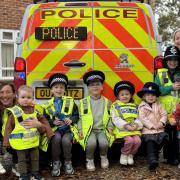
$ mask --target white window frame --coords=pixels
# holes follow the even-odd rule
[[[14,58],[12,59],[15,59],[16,55],[17,46],[16,41],[17,36],[18,38],[19,30],[4,29],[0,29],[0,81],[5,80],[13,80],[14,77],[12,76],[10,77],[2,76],[2,71],[5,70],[14,70],[14,67],[2,67],[2,45],[3,43],[8,44],[13,44],[14,46]],[[3,39],[3,34],[4,32],[11,33],[12,33],[12,39]]]

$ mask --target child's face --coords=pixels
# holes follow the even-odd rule
[[[152,103],[156,102],[157,97],[153,94],[151,93],[145,93],[142,99],[148,103]]]
[[[22,90],[18,92],[18,103],[22,106],[32,106],[33,104],[33,93],[30,91],[28,91]]]
[[[180,50],[180,31],[178,31],[175,35],[174,40],[175,46],[177,46]]]
[[[177,68],[178,64],[178,59],[174,58],[169,59],[171,60],[167,60],[167,65],[169,69],[173,69]]]
[[[62,83],[58,83],[52,86],[54,87],[51,88],[51,92],[52,92],[54,96],[58,97],[62,97],[65,93],[65,85]]]
[[[88,86],[88,88],[90,95],[95,96],[97,96],[101,95],[102,89],[103,91],[103,86],[101,82],[99,81],[94,81],[96,82],[91,82]]]
[[[128,103],[130,100],[132,96],[130,92],[128,91],[130,90],[123,89],[125,90],[120,90],[118,95],[118,99],[122,102],[124,103]]]

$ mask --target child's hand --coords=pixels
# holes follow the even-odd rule
[[[158,129],[160,129],[164,127],[163,123],[162,122],[158,122]]]
[[[130,124],[126,124],[124,127],[125,129],[129,131],[133,131],[133,129]]]
[[[65,118],[64,121],[66,125],[70,125],[72,122],[73,121],[69,118]]]
[[[173,90],[179,90],[180,89],[180,85],[179,82],[175,82],[174,84],[173,82]]]
[[[170,116],[168,119],[169,122],[171,126],[175,126],[176,125],[176,121],[175,117]]]
[[[66,124],[62,121],[58,119],[55,119],[53,122],[53,124],[57,126],[64,125]]]
[[[134,123],[130,126],[132,127],[132,131],[134,131],[138,129],[138,124]]]
[[[113,135],[113,129],[112,128],[108,128],[108,132],[112,135]]]
[[[37,128],[41,127],[41,123],[39,122],[37,118],[30,118],[32,119],[28,119],[22,122],[21,121],[22,127],[23,125],[26,129]]]
[[[82,140],[83,138],[83,132],[81,130],[79,133],[79,139]]]

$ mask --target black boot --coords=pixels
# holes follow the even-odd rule
[[[151,171],[156,169],[158,166],[158,161],[154,159],[155,160],[151,160],[151,162],[149,164],[149,170],[151,170]]]

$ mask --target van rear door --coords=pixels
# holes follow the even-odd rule
[[[121,80],[127,80],[132,82],[135,84],[136,90],[140,90],[145,82],[149,81],[153,81],[154,64],[153,62],[154,58],[158,55],[153,28],[148,8],[145,4],[135,3],[120,3],[116,2],[109,4],[106,2],[98,2],[95,7],[93,11],[93,15],[94,19],[93,23],[94,37],[94,69],[101,69],[104,73],[105,71],[106,79],[104,91],[105,96],[110,99],[114,99],[114,95],[111,93],[115,83]]]
[[[69,77],[70,83],[68,94],[66,95],[73,96],[77,99],[83,98],[84,94],[84,89],[82,81],[82,77],[85,72],[93,68],[93,55],[92,51],[93,47],[92,40],[92,8],[88,7],[88,3],[48,3],[46,4],[41,4],[33,5],[30,10],[24,38],[23,53],[23,57],[26,61],[27,65],[27,84],[35,87],[36,91],[35,96],[36,100],[42,100],[50,98],[50,94],[49,90],[45,87],[43,87],[47,85],[47,78],[54,73],[65,73]]]

